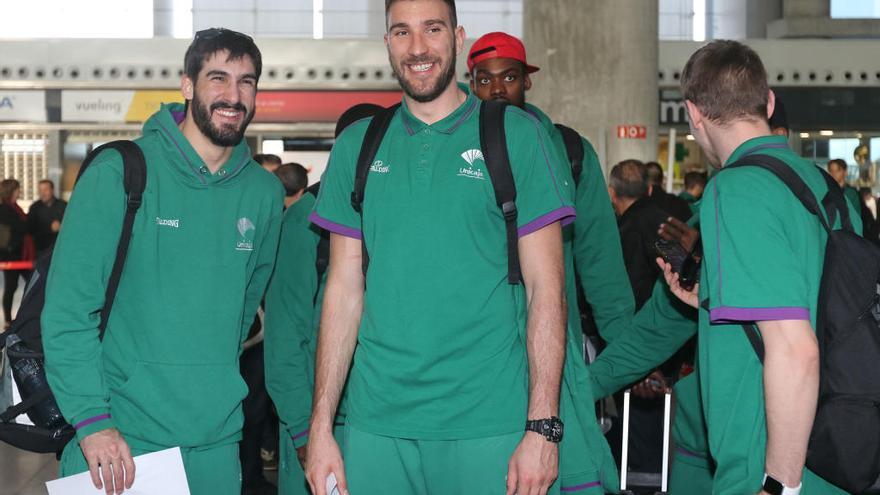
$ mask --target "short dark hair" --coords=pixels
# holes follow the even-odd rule
[[[707,177],[706,173],[702,172],[695,171],[691,171],[686,173],[684,177],[684,186],[686,190],[690,189],[697,186],[701,186],[705,187],[707,181]]]
[[[827,168],[830,170],[832,166],[834,166],[844,171],[848,169],[848,166],[844,159],[835,158],[837,159],[831,159],[827,164]]]
[[[257,154],[253,156],[253,160],[262,166],[263,165],[268,162],[279,164],[279,165],[283,163],[281,158],[274,154]]]
[[[662,186],[663,184],[664,173],[662,168],[660,164],[651,160],[650,162],[645,163],[645,167],[647,176],[647,180],[648,184],[656,186]]]
[[[457,16],[456,9],[455,0],[441,0],[448,6],[450,15],[451,27],[454,30],[457,26]],[[385,8],[386,28],[387,26],[387,21],[390,9],[393,4],[397,2],[403,0],[385,0]]]
[[[251,58],[258,81],[261,74],[262,66],[261,53],[251,37],[242,33],[224,28],[211,28],[196,32],[193,40],[185,53],[184,62],[184,72],[192,81],[196,81],[198,75],[206,61],[217,52],[225,50],[229,53],[227,60],[239,60],[246,56]]]
[[[646,167],[642,162],[634,159],[628,159],[622,161],[614,166],[610,173],[609,183],[616,195],[623,198],[638,199],[647,196],[648,192],[648,185]]]
[[[38,184],[47,184],[51,187],[50,188],[54,189],[54,182],[51,180],[47,179],[43,179],[39,181]]]
[[[758,119],[766,122],[769,87],[766,71],[760,58],[754,50],[739,42],[727,40],[716,40],[697,50],[690,58],[683,69],[680,80],[681,88],[684,99],[690,101],[711,121],[722,124],[739,119]]]
[[[302,191],[308,186],[308,173],[304,166],[297,163],[288,163],[282,165],[276,169],[274,173],[280,180],[285,189],[285,195],[288,197],[293,196]]]

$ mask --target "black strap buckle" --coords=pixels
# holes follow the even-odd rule
[[[142,197],[139,195],[135,195],[129,194],[127,200],[127,206],[129,211],[136,212],[140,207],[142,203]]]
[[[517,220],[518,212],[514,201],[509,201],[502,204],[501,207],[504,217],[506,221],[513,221]]]

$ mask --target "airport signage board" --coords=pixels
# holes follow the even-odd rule
[[[292,122],[335,122],[345,110],[359,103],[372,103],[387,107],[400,102],[403,94],[399,91],[264,91],[257,94],[255,122],[287,123]]]
[[[142,122],[146,120],[157,111],[162,103],[183,102],[183,97],[179,91],[149,90],[112,90],[108,91],[92,90],[62,90],[61,118],[62,122],[104,122],[111,123],[134,122]]]
[[[39,90],[0,90],[0,121],[7,122],[37,122],[41,123],[47,121],[46,98],[45,91]]]
[[[357,103],[371,103],[387,106],[400,102],[402,93],[398,91],[264,91],[257,94],[254,122],[275,123],[310,122],[335,122],[344,111]],[[144,122],[165,103],[184,101],[180,91],[142,90],[66,90],[62,92],[61,118],[62,122],[100,122],[107,123]]]

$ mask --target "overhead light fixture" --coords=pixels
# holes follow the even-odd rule
[[[806,132],[803,132],[799,134],[800,138],[805,139],[809,138],[810,136],[810,134]]]
[[[822,136],[832,136],[834,135],[834,131],[832,130],[820,130],[819,134]]]
[[[694,141],[695,139],[695,138],[692,134],[689,134],[685,136],[688,141]]]

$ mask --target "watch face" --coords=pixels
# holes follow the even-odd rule
[[[550,437],[555,441],[561,441],[563,434],[563,425],[561,421],[557,420],[556,421],[552,421],[551,426]]]

